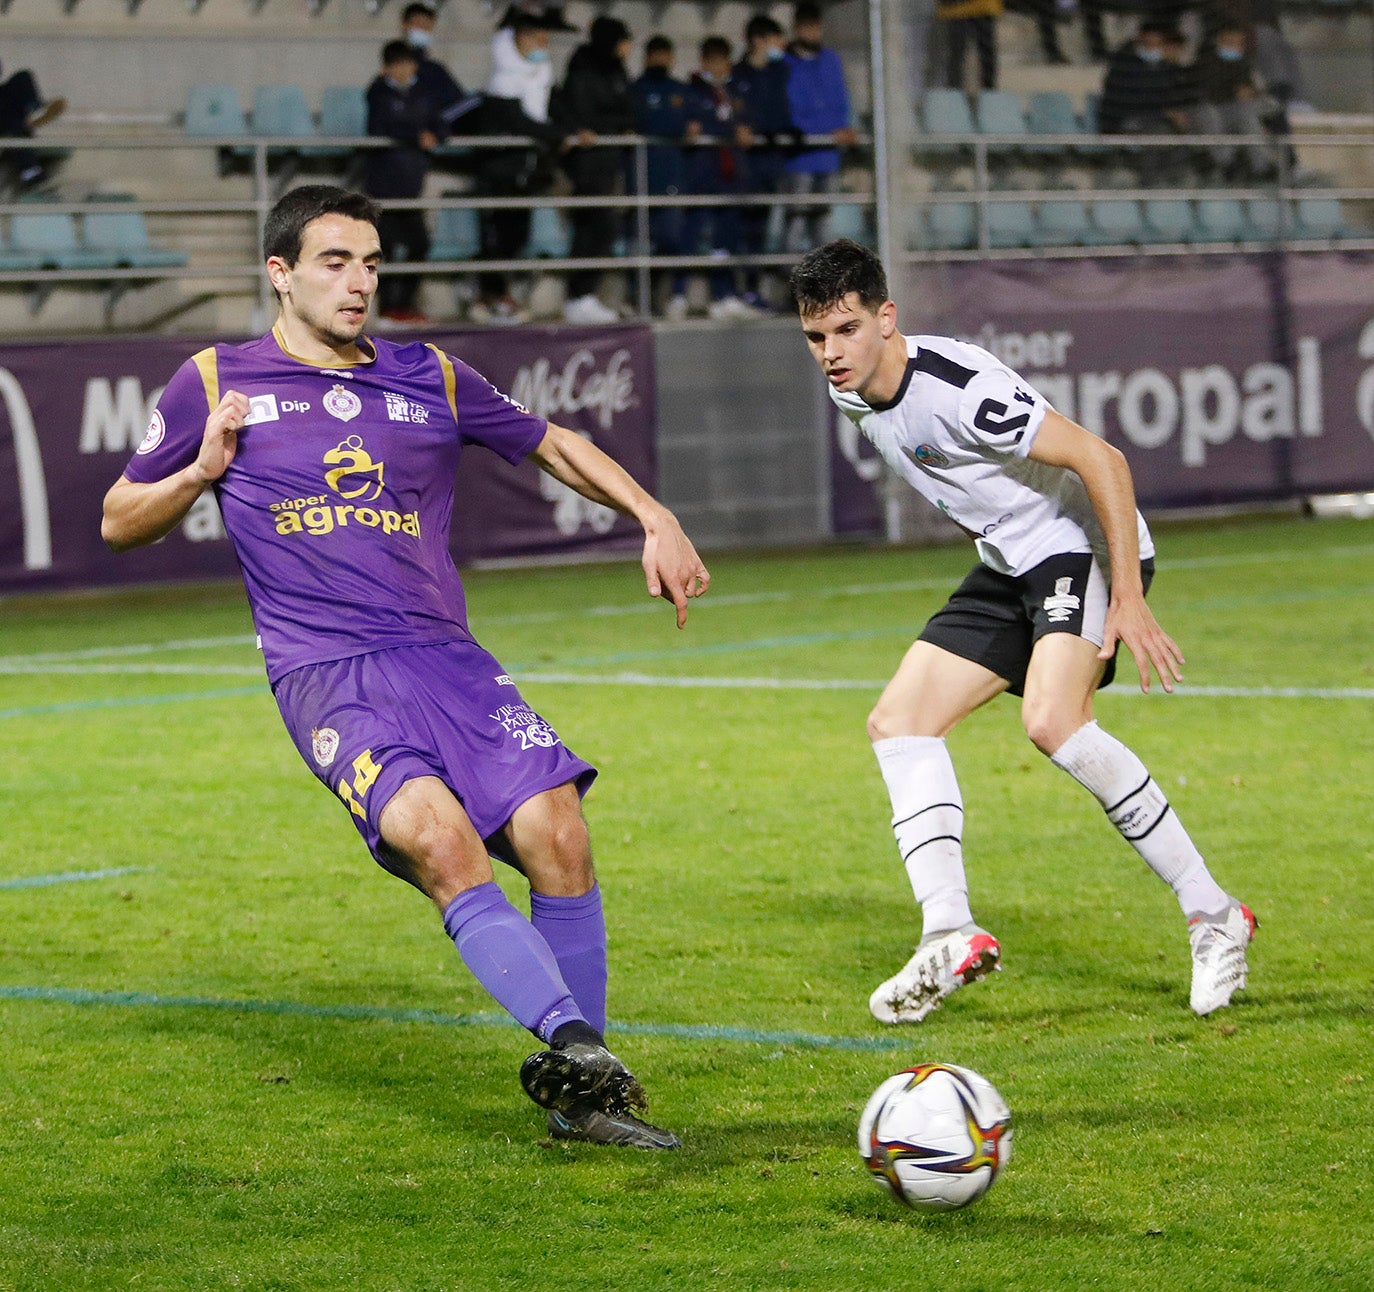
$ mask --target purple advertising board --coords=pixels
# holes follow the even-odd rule
[[[956,335],[992,351],[1044,394],[1058,410],[1119,447],[1130,461],[1140,502],[1146,509],[1374,489],[1374,258],[1357,252],[1219,258],[997,262],[920,267],[896,292],[903,331]]]
[[[107,551],[99,535],[101,499],[142,439],[163,386],[183,360],[209,342],[204,340],[127,338],[0,345],[0,591],[234,576],[238,569],[210,495],[201,499],[179,528],[154,547],[117,557]],[[533,412],[583,433],[618,460],[646,489],[656,489],[656,399],[653,336],[647,327],[629,326],[584,331],[550,327],[475,333],[426,333],[424,338],[464,360]],[[639,550],[639,525],[581,497],[527,463],[514,467],[475,447],[462,457],[452,545],[460,562],[565,553]]]

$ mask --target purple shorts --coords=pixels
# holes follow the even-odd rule
[[[406,780],[427,776],[438,777],[454,792],[483,840],[497,834],[523,802],[544,791],[572,781],[584,795],[597,771],[566,748],[552,727],[527,705],[498,662],[473,641],[393,648],[296,669],[279,680],[273,691],[289,734],[309,768],[344,803],[377,862],[393,873],[400,873],[377,828],[383,808]]]

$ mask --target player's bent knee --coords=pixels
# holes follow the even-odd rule
[[[1050,756],[1085,722],[1081,715],[1067,715],[1045,706],[1028,703],[1023,704],[1021,716],[1023,727],[1028,737],[1038,750],[1046,756]]]

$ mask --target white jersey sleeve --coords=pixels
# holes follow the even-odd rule
[[[996,364],[977,372],[964,389],[959,403],[957,427],[951,428],[955,437],[964,441],[969,447],[992,456],[1026,457],[1049,408],[1043,397],[1004,365]]]

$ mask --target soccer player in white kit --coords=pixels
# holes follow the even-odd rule
[[[1142,691],[1149,692],[1152,666],[1167,692],[1180,679],[1183,656],[1145,604],[1154,557],[1149,530],[1136,508],[1130,470],[1121,452],[1053,410],[1039,394],[990,352],[948,337],[902,335],[879,258],[854,242],[838,239],[810,252],[792,272],[791,283],[809,348],[825,375],[831,398],[875,446],[889,466],[971,536],[979,562],[912,646],[868,717],[868,732],[892,801],[894,833],[924,920],[922,938],[906,966],[872,992],[870,1010],[883,1023],[920,1022],[956,989],[1001,967],[998,941],[972,919],[962,853],[963,805],[944,737],[970,713],[1004,691],[1022,697],[1022,723],[1033,744],[1097,798],[1113,825],[1176,895],[1188,922],[1192,956],[1191,1006],[1200,1016],[1226,1005],[1247,980],[1246,950],[1257,926],[1252,911],[1221,889],[1158,785],[1136,755],[1093,721],[1093,696],[1113,676],[1117,647],[1124,643],[1137,663]]]

